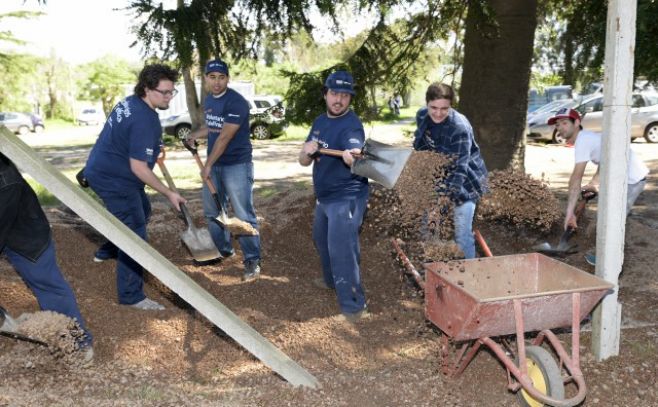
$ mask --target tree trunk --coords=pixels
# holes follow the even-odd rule
[[[186,102],[192,123],[192,128],[195,129],[199,128],[203,124],[202,115],[202,111],[200,107],[198,96],[195,84],[189,67],[185,67],[181,69],[186,93]]]
[[[528,92],[533,51],[534,35],[537,22],[537,0],[488,0],[487,3],[493,12],[492,18],[496,21],[497,25],[488,24],[482,9],[477,6],[477,2],[472,2],[468,12],[464,42],[465,50],[459,109],[470,121],[474,129],[477,141],[481,148],[484,160],[489,170],[504,169],[510,166],[516,169],[524,170],[526,112],[528,104]]]

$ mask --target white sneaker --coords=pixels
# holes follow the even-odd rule
[[[165,310],[165,307],[157,302],[153,300],[151,300],[148,297],[137,303],[131,305],[131,308],[132,307],[143,310]]]

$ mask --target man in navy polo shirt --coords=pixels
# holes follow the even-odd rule
[[[455,98],[454,90],[449,85],[441,83],[432,83],[426,91],[426,100],[427,106],[419,110],[416,115],[417,127],[413,144],[415,150],[426,150],[438,152],[454,158],[445,183],[436,187],[439,194],[448,198],[454,206],[454,226],[455,241],[463,252],[466,259],[475,258],[475,243],[472,230],[473,219],[477,201],[487,190],[487,170],[474,137],[473,129],[467,118],[452,108],[452,103]]]
[[[322,263],[323,279],[314,280],[314,284],[329,289],[335,289],[342,315],[348,321],[353,322],[368,316],[364,291],[361,283],[360,272],[360,258],[359,231],[366,209],[369,191],[367,178],[351,174],[351,167],[355,160],[354,155],[359,154],[365,142],[365,135],[362,123],[353,111],[348,108],[355,93],[352,75],[345,71],[337,71],[327,77],[323,90],[327,111],[315,119],[308,137],[299,154],[299,162],[303,167],[313,164],[313,183],[317,200],[314,218],[313,238]],[[318,148],[334,149],[343,151],[342,158],[318,154]]]
[[[205,78],[209,93],[204,102],[205,125],[189,135],[189,139],[192,143],[199,138],[208,138],[208,152],[207,159],[201,176],[212,181],[224,208],[229,201],[236,217],[258,229],[257,220],[253,200],[254,170],[252,159],[252,147],[250,139],[249,114],[249,105],[245,98],[236,91],[228,88],[229,76],[229,66],[222,60],[216,59],[208,62],[205,68]],[[234,254],[230,232],[213,220],[219,215],[219,211],[205,183],[203,189],[204,212],[207,219],[211,236],[222,256],[229,257]],[[258,277],[261,270],[260,236],[240,235],[238,239],[243,254],[244,268],[243,280],[249,281]]]
[[[178,72],[164,65],[146,65],[140,73],[134,94],[119,102],[114,108],[104,126],[91,152],[84,170],[84,174],[90,186],[101,199],[110,212],[143,239],[147,240],[146,226],[151,212],[151,206],[144,189],[146,184],[166,197],[175,209],[180,210],[179,204],[186,201],[178,193],[167,188],[152,171],[160,151],[162,130],[156,109],[167,109],[171,100],[176,93],[174,85],[178,78]],[[117,261],[117,287],[119,303],[147,310],[164,310],[162,305],[146,297],[143,291],[143,268],[123,251],[119,251]]]

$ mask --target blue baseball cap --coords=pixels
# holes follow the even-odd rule
[[[355,95],[354,86],[354,81],[352,76],[349,72],[345,71],[337,71],[332,73],[327,77],[324,85],[326,89],[342,93],[347,93],[351,95]]]
[[[205,73],[206,75],[212,72],[216,72],[224,74],[228,76],[229,74],[229,69],[227,64],[223,61],[219,59],[214,59],[216,60],[210,60],[206,65],[205,69]]]

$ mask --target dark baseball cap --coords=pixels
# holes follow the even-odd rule
[[[219,59],[215,59],[207,62],[205,69],[205,73],[206,75],[212,72],[216,72],[224,74],[228,76],[229,74],[229,69],[227,64],[223,61]]]
[[[349,72],[345,71],[336,71],[329,75],[326,80],[324,85],[326,89],[341,93],[347,93],[355,96],[354,85],[354,81],[352,76]]]

